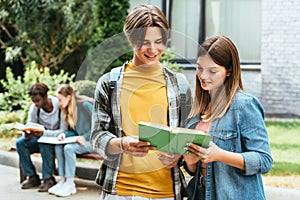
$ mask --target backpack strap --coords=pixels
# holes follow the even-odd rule
[[[181,114],[178,116],[181,116],[180,122],[182,126],[183,124],[183,120],[186,120],[188,116],[189,112],[189,110],[186,104],[186,95],[188,91],[189,85],[185,77],[182,73],[176,73],[177,83],[179,89],[180,95],[180,110]]]
[[[120,77],[120,75],[122,71],[122,67],[121,66],[119,67],[113,68],[110,73],[110,85],[109,83],[110,89],[112,89],[113,90],[116,84],[116,83]]]
[[[180,90],[180,94],[184,94],[184,96],[187,92],[189,85],[185,77],[182,73],[176,73],[177,80],[179,89]]]
[[[40,108],[37,108],[37,123],[40,124]]]
[[[114,68],[110,71],[110,75],[109,90],[109,98],[111,98],[112,92],[114,90],[116,83],[120,77],[120,75],[122,71],[122,66]]]

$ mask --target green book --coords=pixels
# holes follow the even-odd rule
[[[210,136],[201,131],[197,130],[177,127],[172,129],[170,127],[159,124],[152,123],[146,122],[139,122],[138,126],[139,138],[140,141],[145,141],[150,142],[151,146],[154,146],[160,151],[172,154],[185,154],[189,153],[184,149],[187,143],[193,143],[206,148],[209,146]]]

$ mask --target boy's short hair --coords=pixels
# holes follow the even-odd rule
[[[148,27],[159,27],[161,30],[163,43],[166,45],[168,37],[168,33],[169,25],[167,20],[165,16],[161,11],[160,9],[155,6],[151,5],[148,5],[142,4],[137,6],[129,13],[127,17],[124,25],[123,30],[128,40],[132,46],[135,46],[139,48],[143,45],[144,40],[146,31]]]
[[[47,85],[43,83],[37,83],[33,84],[29,89],[29,92],[27,93],[31,96],[34,96],[39,95],[43,97],[45,97],[46,96],[48,91],[49,91],[49,89]]]

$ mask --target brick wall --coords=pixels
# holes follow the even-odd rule
[[[261,65],[262,87],[262,94],[261,99],[266,111],[269,116],[281,116],[283,117],[300,116],[300,11],[300,0],[262,0],[262,46]]]

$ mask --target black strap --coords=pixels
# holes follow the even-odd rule
[[[61,115],[61,110],[59,109],[58,117],[59,119],[58,129],[60,129]]]
[[[37,111],[37,123],[40,124],[40,108],[38,108]]]

